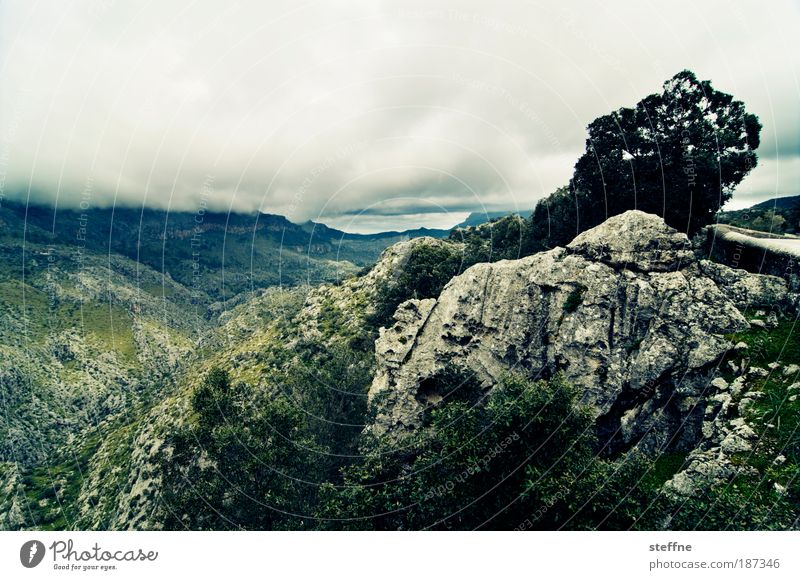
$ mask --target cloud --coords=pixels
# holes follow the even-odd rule
[[[384,216],[379,223],[396,228],[446,224],[448,213],[532,207],[537,200],[567,181],[584,145],[586,125],[594,118],[658,90],[664,79],[686,67],[742,100],[764,122],[760,166],[742,187],[749,200],[796,193],[795,173],[774,171],[799,155],[798,10],[790,1],[731,6],[728,2],[651,4],[633,1],[565,8],[558,3],[452,1],[248,2],[212,3],[183,0],[144,4],[107,0],[70,2],[9,0],[0,4],[2,75],[0,98],[0,196],[74,206],[88,197],[94,206],[117,204],[194,209],[205,191],[214,209],[261,210],[285,214],[297,221],[312,219],[340,223],[353,215]]]

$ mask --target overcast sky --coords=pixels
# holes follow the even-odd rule
[[[800,8],[791,1],[654,2],[635,0],[623,2],[305,1],[66,1],[0,0],[0,194],[3,198],[56,202],[61,206],[126,204],[194,211],[203,200],[215,209],[260,210],[287,215],[293,221],[312,219],[353,231],[453,225],[471,211],[532,208],[536,201],[567,181],[584,146],[586,125],[596,117],[659,90],[663,81],[685,67],[745,102],[764,124],[759,166],[739,188],[730,207],[742,207],[773,196],[800,194]]]

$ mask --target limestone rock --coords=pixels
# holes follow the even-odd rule
[[[582,400],[606,432],[614,433],[618,447],[637,445],[654,448],[667,443],[679,429],[689,446],[699,437],[704,405],[700,399],[712,378],[714,365],[731,347],[723,335],[747,328],[747,324],[727,289],[722,289],[715,280],[731,275],[741,283],[739,300],[746,300],[750,289],[760,285],[775,289],[776,300],[782,296],[774,282],[728,272],[724,266],[710,268],[715,277],[707,275],[689,250],[685,236],[665,225],[661,218],[631,210],[579,235],[566,249],[558,248],[517,260],[475,265],[450,281],[436,300],[406,302],[398,310],[394,327],[383,330],[375,345],[379,363],[369,395],[377,407],[376,419],[367,431],[397,435],[420,427],[428,402],[420,394],[420,386],[451,365],[472,373],[490,389],[505,372],[514,371],[534,379],[561,373],[582,392]]]
[[[630,268],[646,272],[677,270],[694,260],[687,237],[666,225],[661,218],[636,210],[632,210],[608,219],[603,224],[579,234],[567,247],[570,252],[580,255],[589,260],[602,262],[612,266]]]
[[[697,265],[698,270],[713,280],[727,297],[740,309],[750,308],[781,303],[788,299],[788,290],[786,281],[776,276],[754,274],[744,270],[731,268],[724,265],[706,260],[700,260]]]
[[[790,364],[783,369],[783,376],[788,377],[797,376],[800,372],[800,366],[796,364]]]
[[[727,381],[721,377],[717,377],[711,381],[710,385],[718,390],[723,391],[729,388]]]

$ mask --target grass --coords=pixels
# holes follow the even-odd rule
[[[116,351],[122,358],[131,363],[136,361],[136,346],[132,330],[133,319],[131,313],[119,306],[93,302],[88,303],[63,305],[59,308],[59,317],[65,328],[73,328],[83,335],[92,335],[103,348]]]
[[[7,281],[0,283],[0,301],[6,306],[22,310],[24,304],[26,315],[30,316],[39,311],[47,309],[48,305],[48,298],[46,293],[20,281]]]
[[[674,476],[684,465],[688,452],[671,452],[661,454],[654,462],[643,483],[648,486],[654,489],[660,488],[663,484]]]
[[[175,290],[172,286],[159,284],[149,284],[147,285],[141,285],[140,288],[143,291],[157,298],[174,296]]]
[[[796,375],[784,376],[783,367],[792,364],[800,364],[800,322],[793,318],[780,318],[777,328],[769,329],[754,328],[728,336],[733,342],[745,342],[749,348],[743,356],[749,357],[749,365],[769,369],[769,364],[775,362],[782,365],[765,377],[752,380],[749,389],[763,393],[761,398],[756,399],[745,415],[749,422],[756,427],[760,440],[754,452],[740,455],[737,460],[755,467],[780,483],[792,483],[796,494],[800,494],[800,426],[800,399],[790,400],[791,395],[800,395],[800,391],[789,391],[788,387],[799,380]],[[778,454],[785,457],[784,464],[777,464],[773,461]],[[757,317],[749,312],[748,318]]]

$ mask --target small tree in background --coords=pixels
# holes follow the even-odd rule
[[[393,316],[399,304],[411,298],[421,299],[437,297],[445,285],[451,278],[460,273],[463,257],[457,247],[440,244],[420,244],[411,250],[406,261],[395,278],[381,284],[378,289],[374,312],[369,318],[369,325],[375,328],[393,325]]]
[[[773,210],[767,210],[753,221],[753,227],[758,230],[776,233],[783,233],[786,228],[786,219],[781,215]]]
[[[730,95],[714,89],[709,81],[699,81],[691,71],[684,70],[664,83],[663,92],[647,96],[632,108],[623,108],[598,118],[589,125],[585,152],[578,160],[568,188],[539,203],[532,217],[534,236],[540,246],[549,247],[566,244],[577,234],[627,210],[636,209],[662,216],[668,224],[691,235],[713,221],[714,215],[731,197],[733,190],[756,165],[761,125],[756,116],[746,112],[744,104]]]

